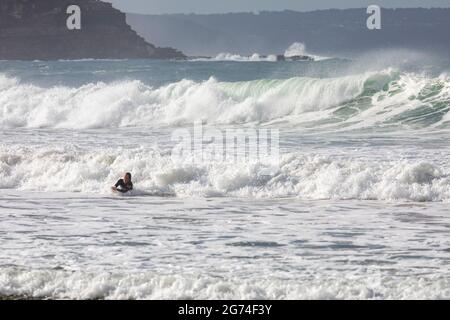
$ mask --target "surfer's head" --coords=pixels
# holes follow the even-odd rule
[[[132,173],[127,172],[124,177],[124,182],[126,183],[131,182],[132,175],[130,174]]]

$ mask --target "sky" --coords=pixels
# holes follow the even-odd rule
[[[308,11],[320,9],[339,8],[357,8],[366,7],[372,4],[377,4],[383,7],[395,8],[406,7],[450,7],[450,0],[103,0],[108,2],[112,2],[115,7],[127,12],[155,14],[174,13],[214,13],[237,12],[257,12],[263,10],[274,10],[278,11],[287,9],[301,11]]]

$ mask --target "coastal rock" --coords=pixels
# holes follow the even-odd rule
[[[160,48],[148,43],[133,30],[126,22],[126,15],[113,7],[110,3],[94,0],[0,0],[0,60],[46,60],[69,59],[141,59],[149,58],[156,59],[182,59],[186,57],[180,52],[172,48]],[[78,5],[81,9],[81,30],[68,30],[66,23],[68,16],[66,12],[69,5]]]
[[[286,56],[284,55],[277,55],[277,61],[313,61],[315,60],[313,57],[305,55]]]

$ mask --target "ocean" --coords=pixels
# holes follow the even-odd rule
[[[387,52],[355,59],[322,58],[317,61],[279,62],[256,55],[250,58],[224,54],[216,58],[189,61],[99,60],[35,62],[0,61],[0,296],[60,299],[450,299],[450,166],[450,62],[410,52]],[[208,130],[276,130],[279,136],[279,158],[276,164],[241,161],[173,161],[174,132],[191,132],[198,121]],[[122,196],[110,192],[110,187],[127,171],[133,173],[134,193]]]

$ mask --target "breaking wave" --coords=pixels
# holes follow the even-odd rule
[[[244,56],[243,55],[225,52],[226,53],[220,53],[216,56],[211,58],[197,58],[192,61],[220,61],[243,62],[277,62],[278,60],[276,54],[264,55],[257,53],[253,53],[252,55]],[[289,46],[284,53],[284,58],[290,58],[298,56],[302,56],[312,58],[313,61],[321,61],[331,59],[327,57],[311,54],[306,51],[306,45],[300,42],[296,42]]]
[[[50,270],[39,270],[31,271],[7,269],[0,269],[0,297],[6,297],[68,299],[215,299],[232,300],[236,299],[261,300],[274,299],[278,300],[303,299],[437,299],[448,299],[450,295],[450,285],[448,277],[440,275],[430,276],[399,277],[383,275],[377,276],[366,274],[362,277],[347,277],[343,275],[326,277],[318,275],[310,279],[280,280],[276,279],[246,280],[230,277],[215,277],[203,275],[161,275],[149,273],[92,273],[78,271],[74,272]]]
[[[321,61],[325,60],[330,59],[330,58],[311,54],[306,51],[306,45],[300,42],[295,42],[285,51],[284,56],[288,58],[290,57],[299,56],[307,56],[311,57],[315,61]]]
[[[248,56],[243,56],[238,54],[228,53],[221,53],[216,56],[212,58],[199,58],[192,60],[195,61],[221,61],[244,62],[274,62],[278,61],[276,55],[267,55],[267,56],[256,53],[253,54]]]
[[[187,161],[182,163],[173,161],[171,157],[155,150],[131,149],[124,153],[117,149],[103,149],[88,151],[80,150],[74,147],[57,148],[53,147],[36,147],[10,146],[0,148],[0,189],[13,189],[37,191],[61,191],[108,194],[108,187],[116,181],[118,172],[132,171],[138,188],[136,195],[163,195],[185,197],[193,196],[204,197],[235,197],[268,198],[296,197],[303,199],[314,199],[407,200],[416,201],[448,201],[450,197],[450,170],[441,164],[423,160],[359,160],[351,158],[341,159],[330,156],[290,153],[281,156],[281,160],[275,169],[272,163],[260,164],[225,162],[202,162],[198,164]]]
[[[297,128],[331,129],[336,128],[357,129],[361,128],[399,126],[408,128],[447,127],[450,121],[450,78],[446,75],[432,78],[422,75],[387,70],[335,78],[313,78],[299,77],[282,80],[265,79],[245,82],[220,82],[212,78],[202,82],[184,80],[156,88],[135,80],[110,83],[91,83],[78,87],[57,86],[46,88],[23,82],[0,74],[0,128],[99,128],[190,124],[201,119],[211,124],[239,124],[252,123],[259,124],[281,121]]]

